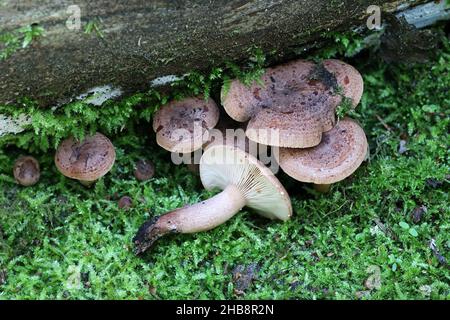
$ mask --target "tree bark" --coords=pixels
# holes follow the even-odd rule
[[[296,48],[306,47],[318,39],[326,31],[345,30],[365,24],[366,10],[369,5],[380,5],[383,11],[394,12],[400,5],[422,2],[403,0],[196,0],[113,1],[101,0],[97,1],[79,0],[75,3],[81,8],[81,30],[71,30],[66,27],[66,22],[70,15],[66,9],[75,2],[69,0],[22,1],[4,0],[0,2],[0,23],[2,32],[12,31],[35,22],[45,29],[45,34],[25,48],[19,50],[0,63],[0,104],[15,103],[18,97],[29,97],[35,99],[42,106],[50,106],[67,101],[71,98],[94,87],[105,85],[120,89],[124,93],[148,89],[152,80],[158,77],[170,75],[180,75],[193,70],[203,71],[222,64],[225,60],[240,61],[248,57],[248,49],[256,45],[268,53],[276,50],[278,59],[282,59]],[[96,20],[102,36],[94,31],[88,34],[83,31],[87,23]]]

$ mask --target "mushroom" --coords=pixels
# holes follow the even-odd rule
[[[40,177],[40,166],[38,161],[34,157],[28,156],[21,156],[15,161],[13,169],[13,173],[16,181],[23,186],[30,186],[35,185],[39,181]]]
[[[128,210],[133,207],[133,202],[131,198],[128,196],[123,196],[118,202],[118,208],[124,210]]]
[[[107,174],[111,169],[114,164],[116,156],[114,146],[108,138],[100,133],[96,133],[95,135],[86,137],[83,141],[78,141],[72,137],[65,140],[59,145],[55,155],[55,163],[58,170],[65,176],[74,179],[79,180],[83,185],[88,186],[92,185],[95,181]]]
[[[238,147],[248,153],[250,153],[250,146],[251,144],[256,146],[257,144],[251,141],[246,137],[245,132],[245,128],[242,123],[232,122],[230,119],[224,120],[221,119],[218,125],[214,129],[210,130],[209,140],[204,144],[203,148],[206,150],[212,146],[221,145],[230,145]]]
[[[205,150],[209,147],[214,145],[229,144],[233,144],[239,147],[249,153],[249,148],[250,144],[248,139],[245,135],[245,131],[243,129],[242,123],[236,122],[230,118],[225,115],[219,119],[219,121],[214,128],[209,130],[208,140],[203,144],[203,149]],[[191,153],[190,157],[190,161],[187,165],[188,170],[198,175],[200,174],[199,167],[199,161],[201,157],[201,151],[199,154],[198,151]]]
[[[156,139],[158,144],[163,148],[171,152],[186,153],[190,153],[202,147],[209,137],[208,130],[214,128],[219,119],[219,110],[215,102],[210,98],[206,100],[201,97],[191,97],[178,101],[172,101],[157,111],[154,116],[153,123],[153,129],[156,133]]]
[[[207,149],[200,160],[200,175],[202,183],[207,190],[218,189],[223,191],[209,199],[193,205],[171,211],[161,216],[150,219],[142,225],[133,240],[136,254],[142,253],[152,246],[155,241],[166,234],[173,233],[193,233],[212,229],[222,224],[231,218],[245,206],[253,209],[262,216],[272,219],[288,220],[292,213],[292,209],[289,196],[284,188],[270,170],[255,158],[239,148],[231,145],[216,145]]]
[[[331,184],[342,180],[351,175],[361,164],[365,160],[368,148],[367,140],[363,129],[353,120],[349,118],[344,118],[338,122],[336,126],[331,130],[324,133],[321,143],[317,146],[310,148],[302,149],[280,148],[278,158],[278,162],[281,168],[290,176],[299,181],[313,183],[315,184],[315,189],[320,192],[327,192]]]
[[[363,89],[363,80],[358,71],[346,63],[336,60],[326,60],[319,64],[303,60],[298,60],[287,64],[268,69],[261,79],[264,85],[255,84],[249,87],[236,80],[232,81],[227,94],[222,90],[222,103],[229,116],[237,121],[244,122],[250,120],[247,127],[246,133],[249,139],[265,145],[294,148],[306,148],[320,144],[322,133],[332,129],[335,124],[335,110],[343,101],[342,95],[350,99],[355,107],[360,101]]]
[[[139,159],[141,160],[137,161],[136,166],[134,173],[135,178],[139,181],[145,181],[151,179],[154,175],[155,171],[154,166],[152,162],[144,159]]]

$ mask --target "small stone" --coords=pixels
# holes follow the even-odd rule
[[[250,287],[253,281],[256,277],[256,273],[259,271],[259,267],[257,263],[253,263],[248,266],[240,265],[236,266],[232,272],[234,286],[235,286],[234,290],[234,294],[238,296],[244,295],[246,290]]]
[[[355,294],[357,298],[357,299],[361,299],[369,296],[370,295],[370,291],[366,291],[368,290],[364,291],[357,291]]]

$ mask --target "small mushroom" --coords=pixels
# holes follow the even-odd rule
[[[108,138],[100,133],[96,133],[95,135],[86,137],[83,141],[78,141],[72,137],[65,140],[59,145],[55,155],[55,164],[57,168],[63,175],[72,179],[79,180],[83,185],[88,186],[92,185],[95,181],[107,174],[111,169],[114,164],[116,156],[114,146]]]
[[[133,202],[131,198],[127,196],[124,196],[119,200],[118,205],[119,209],[126,210],[130,209],[133,205]]]
[[[135,178],[139,181],[146,181],[150,179],[154,176],[155,171],[153,163],[151,161],[143,159],[139,159],[141,160],[137,161],[136,166],[134,173]]]
[[[210,98],[206,100],[201,97],[192,97],[177,101],[173,101],[164,106],[155,113],[153,121],[153,129],[156,133],[156,138],[158,145],[171,152],[185,153],[189,153],[201,148],[203,144],[207,141],[209,136],[208,130],[214,128],[219,119],[219,110],[215,102]]]
[[[255,158],[237,147],[229,145],[217,145],[207,149],[200,160],[200,177],[205,188],[209,190],[217,188],[224,191],[209,199],[187,207],[177,209],[158,217],[152,218],[142,225],[133,240],[136,254],[142,253],[151,247],[155,241],[166,234],[173,233],[193,233],[212,229],[224,223],[246,206],[253,209],[262,216],[272,219],[288,220],[292,213],[292,209],[289,196],[284,188],[270,170]]]
[[[317,146],[310,148],[302,149],[280,148],[278,158],[278,162],[281,168],[290,176],[299,181],[312,183],[316,184],[316,190],[322,192],[327,192],[331,184],[342,180],[349,176],[359,167],[366,157],[368,146],[367,140],[364,131],[355,121],[348,118],[344,118],[331,130],[324,133],[321,143]]]
[[[335,114],[336,109],[343,100],[341,93],[352,101],[354,107],[359,103],[363,89],[363,80],[358,71],[346,63],[336,60],[327,60],[317,65],[312,62],[303,60],[298,60],[287,64],[268,69],[261,79],[264,85],[255,84],[248,87],[237,80],[233,80],[227,94],[222,90],[222,103],[228,115],[237,121],[244,122],[249,120],[246,132],[249,139],[265,145],[294,148],[303,148],[312,147],[319,144],[322,138],[322,133],[330,130],[334,127],[336,119]]]
[[[38,161],[34,157],[28,156],[21,156],[15,161],[14,165],[13,172],[15,179],[20,185],[25,186],[33,186],[39,181],[40,177],[40,166]]]

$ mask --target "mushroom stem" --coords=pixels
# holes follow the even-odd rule
[[[326,193],[329,192],[330,188],[331,188],[331,184],[314,184],[314,189],[318,192],[322,193]]]
[[[79,180],[80,183],[86,187],[90,187],[97,181],[91,181]]]
[[[222,224],[231,218],[243,208],[246,204],[246,200],[239,189],[233,185],[229,185],[220,193],[209,199],[187,207],[177,209],[158,217],[149,220],[141,226],[133,241],[135,245],[135,254],[141,254],[151,247],[156,240],[168,233],[193,233],[212,229]]]
[[[197,164],[187,164],[187,167],[189,171],[197,175],[199,175],[199,165]]]

